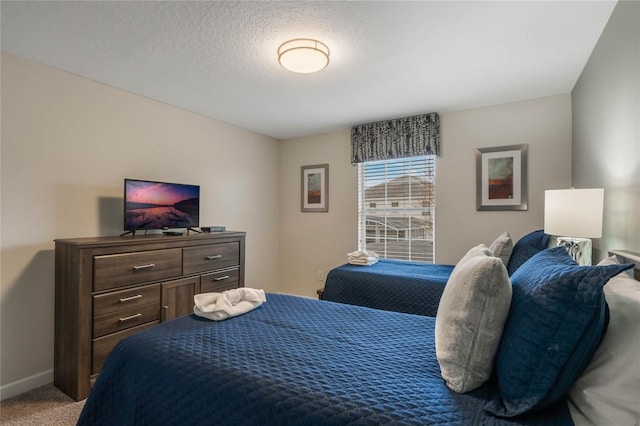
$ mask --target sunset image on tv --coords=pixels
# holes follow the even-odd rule
[[[199,195],[200,187],[196,185],[188,185],[158,182],[154,182],[126,179],[125,184],[125,229],[129,230],[142,229],[186,228],[199,226]]]

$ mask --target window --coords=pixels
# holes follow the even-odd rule
[[[358,210],[359,230],[358,234],[360,250],[372,250],[384,258],[417,261],[433,263],[434,255],[435,170],[435,155],[358,163]]]

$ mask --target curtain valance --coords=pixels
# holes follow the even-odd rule
[[[438,113],[430,113],[415,116],[354,126],[351,131],[352,155],[352,163],[418,156],[429,155],[439,155],[440,149],[440,125]]]

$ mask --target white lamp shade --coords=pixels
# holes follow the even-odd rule
[[[583,189],[549,190],[545,191],[544,233],[551,235],[571,237],[598,238],[602,236],[603,207],[604,189],[598,188],[596,189]]]
[[[285,42],[278,48],[278,61],[284,68],[293,72],[306,74],[316,72],[326,67],[329,62],[329,48],[323,43],[319,41],[311,39],[296,39]]]

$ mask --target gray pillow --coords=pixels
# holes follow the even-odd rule
[[[500,258],[505,266],[507,266],[513,250],[513,243],[509,232],[505,232],[497,237],[495,241],[489,246],[489,250],[493,253],[493,256]]]
[[[462,393],[470,391],[478,387],[488,380],[491,374],[494,360],[509,311],[512,293],[511,285],[505,265],[483,244],[471,249],[456,265],[444,289],[437,312],[435,328],[436,353],[442,376],[450,389]]]

